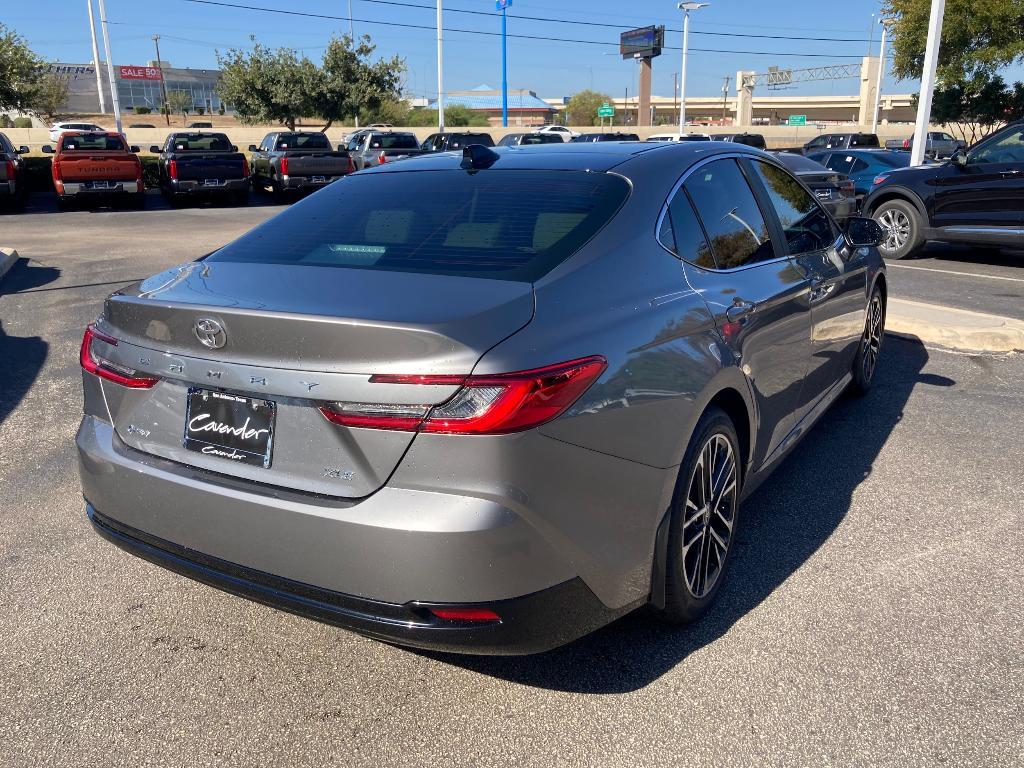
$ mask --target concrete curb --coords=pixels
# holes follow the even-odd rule
[[[14,265],[18,260],[19,256],[16,250],[9,248],[0,248],[0,281]]]
[[[899,336],[915,337],[924,342],[959,351],[1001,353],[1024,350],[1024,321],[988,314],[902,299],[890,299],[887,306],[886,331]]]

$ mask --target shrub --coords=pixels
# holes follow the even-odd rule
[[[18,117],[13,120],[12,128],[32,128],[32,122],[31,118],[25,117]]]
[[[133,109],[134,113],[138,115],[150,114],[152,110],[147,106],[134,106]]]
[[[220,104],[218,111],[219,115],[223,116],[225,113],[225,107],[223,103]]]
[[[200,106],[196,106],[198,107],[195,107],[195,113],[198,115],[204,115],[205,111],[205,108]]]
[[[0,128],[9,128],[13,127],[13,123],[11,119],[8,115],[4,114],[0,114]]]

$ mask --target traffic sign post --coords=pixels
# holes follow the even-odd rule
[[[597,113],[598,117],[601,119],[601,126],[604,127],[604,118],[613,118],[615,113],[614,107],[612,107],[607,101],[598,108]]]
[[[807,122],[807,115],[790,115],[788,118],[788,126],[806,126]]]

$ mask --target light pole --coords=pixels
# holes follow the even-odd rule
[[[108,24],[106,14],[104,0],[98,0],[102,34],[107,62],[108,77],[110,82],[111,94],[117,132],[122,134],[122,123],[117,85],[115,77],[109,38]]]
[[[925,155],[933,94],[944,13],[945,0],[932,0],[919,99],[915,130],[911,150],[911,166],[923,165]]]
[[[503,128],[508,126],[508,98],[507,75],[507,8],[512,5],[512,0],[496,0],[496,8],[501,11],[502,17],[502,121]]]
[[[157,68],[160,72],[161,81],[160,84],[163,104],[161,110],[164,114],[167,125],[170,126],[168,103],[166,87],[165,83],[159,46],[160,35],[152,35],[155,44]]]
[[[438,97],[437,101],[438,107],[438,128],[440,133],[444,133],[444,110],[443,87],[443,67],[442,50],[443,46],[442,23],[442,0],[437,0],[437,81]]]
[[[99,55],[93,11],[92,0],[88,0],[88,11],[90,28],[94,67],[96,78],[99,101],[100,113],[105,114],[106,112],[105,97],[103,89]]]
[[[879,66],[877,75],[872,123],[872,133],[877,133],[877,127],[879,118],[882,82],[886,67],[885,62],[885,51],[887,39],[888,23],[888,19],[879,19],[879,22],[883,27],[880,46],[879,61]]]
[[[680,82],[679,134],[685,134],[686,112],[685,100],[686,82],[686,74],[688,55],[688,41],[689,19],[690,12],[708,6],[710,3],[698,2],[680,2],[677,7],[684,12],[683,39]]]

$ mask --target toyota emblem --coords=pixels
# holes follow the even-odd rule
[[[195,335],[200,342],[205,346],[212,349],[218,349],[224,346],[226,342],[226,334],[224,328],[218,321],[208,318],[199,318],[195,321],[193,330]]]

